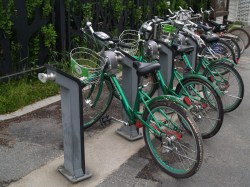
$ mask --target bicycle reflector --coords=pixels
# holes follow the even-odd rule
[[[235,60],[236,64],[239,64],[239,59],[238,58]]]
[[[144,125],[138,120],[136,120],[135,127],[139,129],[140,128]]]
[[[210,82],[214,82],[214,78],[211,74],[208,78],[208,79]]]
[[[192,104],[190,99],[186,96],[183,98],[183,101],[186,105],[191,106],[191,104]]]

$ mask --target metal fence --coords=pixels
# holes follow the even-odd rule
[[[46,48],[43,40],[41,37],[38,44],[39,48],[35,60],[30,58],[31,54],[30,53],[32,45],[30,43],[36,34],[36,33],[40,31],[42,27],[48,24],[52,24],[55,28],[57,35],[56,46],[52,50],[59,51],[69,51],[71,40],[77,36],[81,36],[80,28],[84,25],[83,21],[87,18],[86,13],[86,9],[91,3],[90,14],[92,17],[93,27],[97,29],[102,25],[102,31],[108,31],[115,30],[119,33],[126,28],[137,28],[139,24],[138,16],[142,20],[151,18],[159,13],[159,5],[160,0],[137,0],[129,1],[123,0],[122,5],[123,9],[119,10],[115,10],[110,3],[103,5],[103,1],[95,0],[71,0],[68,5],[65,0],[50,0],[53,11],[46,17],[43,16],[43,9],[40,7],[36,7],[34,11],[34,19],[31,21],[27,19],[26,2],[25,0],[14,0],[14,11],[10,18],[13,24],[12,31],[15,35],[14,39],[10,39],[4,30],[0,28],[0,81],[4,80],[9,77],[23,74],[43,66],[51,49]],[[3,8],[7,8],[9,0],[2,0],[2,4]],[[15,43],[17,47],[13,48],[13,43]]]

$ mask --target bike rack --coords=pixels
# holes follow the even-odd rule
[[[122,74],[122,88],[130,106],[133,107],[134,103],[136,99],[136,92],[138,85],[138,77],[136,73],[136,71],[133,67],[133,64],[134,58],[129,55],[125,53],[122,54],[124,54],[124,58],[123,59],[120,63],[123,65]],[[136,125],[132,125],[130,126],[123,126],[115,132],[119,133],[118,134],[131,141],[137,140],[142,138],[143,136],[135,126]],[[122,114],[123,121],[128,121],[128,118],[124,110],[123,111],[123,116]]]
[[[174,67],[174,52],[172,48],[162,41],[159,40],[155,42],[157,42],[159,46],[159,62],[161,66],[161,68],[160,70],[163,77],[166,82],[167,85],[169,85],[172,74],[172,70]],[[188,40],[187,39],[188,44],[194,46],[194,51],[190,52],[192,53],[187,54],[187,56],[190,62],[193,69],[195,70],[196,66],[197,55],[198,51],[198,45],[196,41],[192,38],[188,36],[186,36]],[[160,88],[158,92],[159,95],[163,94]]]
[[[159,51],[159,62],[161,66],[160,71],[166,83],[166,85],[169,85],[171,78],[172,74],[172,70],[174,67],[174,54],[173,49],[166,44],[162,41],[158,40],[159,41],[156,41],[158,45]],[[159,89],[158,92],[159,95],[163,95],[163,93],[161,89]]]
[[[198,50],[198,45],[197,41],[192,38],[193,37],[187,36],[186,35],[187,41],[187,43],[190,45],[194,46],[194,51],[190,52],[192,53],[187,54],[187,56],[189,60],[191,63],[191,65],[194,70],[196,69],[196,65]]]
[[[47,74],[43,73],[38,73],[38,77],[44,84],[48,81],[55,81],[61,88],[61,103],[62,123],[63,127],[64,147],[64,165],[58,167],[58,171],[65,177],[70,181],[74,183],[84,180],[91,177],[93,175],[88,171],[86,170],[85,165],[84,139],[83,116],[82,86],[82,84],[80,80],[53,67],[48,65],[44,65],[47,69]]]

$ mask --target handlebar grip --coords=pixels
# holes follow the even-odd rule
[[[110,40],[114,42],[114,43],[118,43],[119,42],[119,38],[115,37],[114,37]]]
[[[125,43],[120,42],[116,44],[119,46],[117,47],[123,47],[128,49],[132,49],[134,47]]]

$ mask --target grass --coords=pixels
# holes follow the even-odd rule
[[[53,82],[49,82],[45,84],[41,83],[36,77],[28,78],[27,77],[19,80],[12,80],[6,83],[1,83],[0,86],[0,114],[4,114],[12,112],[17,110],[23,107],[48,97],[55,95],[59,93],[59,86]]]

